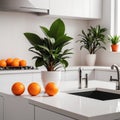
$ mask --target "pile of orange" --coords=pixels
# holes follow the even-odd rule
[[[27,61],[23,59],[17,58],[8,58],[5,60],[6,59],[1,59],[0,62],[0,67],[12,66],[15,67],[23,66],[27,66]]]

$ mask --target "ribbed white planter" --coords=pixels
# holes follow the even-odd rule
[[[56,83],[57,86],[59,86],[61,79],[61,71],[41,71],[41,77],[43,84],[44,89],[45,87],[47,84],[47,83],[52,82]]]
[[[86,65],[89,66],[94,66],[96,61],[96,54],[87,54],[85,60]]]

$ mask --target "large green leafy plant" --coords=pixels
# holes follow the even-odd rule
[[[79,41],[81,46],[80,45],[80,50],[83,48],[87,49],[90,54],[95,54],[98,50],[102,48],[102,49],[106,49],[103,45],[105,44],[105,40],[106,36],[105,33],[107,29],[105,28],[101,28],[100,25],[98,25],[95,27],[89,26],[91,27],[87,29],[87,33],[83,30],[82,29],[82,34],[80,34],[78,35],[82,38],[79,40],[77,41]]]
[[[36,67],[43,66],[48,70],[46,71],[54,71],[61,67],[67,68],[68,64],[67,58],[69,58],[69,54],[73,54],[71,53],[71,49],[62,49],[71,42],[69,41],[73,39],[72,38],[66,35],[65,32],[65,26],[64,22],[60,19],[56,19],[51,25],[49,29],[43,26],[40,26],[40,27],[43,32],[45,36],[44,38],[39,37],[37,34],[33,33],[24,33],[25,36],[31,44],[33,46],[29,48],[29,52],[30,51],[36,54],[37,55],[32,58],[35,59],[36,59],[35,64]]]

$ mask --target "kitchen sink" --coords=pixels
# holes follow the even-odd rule
[[[79,92],[78,91],[76,92],[72,92],[68,94],[70,94],[78,96],[81,96],[90,98],[99,100],[103,100],[103,101],[107,100],[120,99],[120,94],[108,92],[95,89],[96,90],[84,91],[80,92],[82,91]]]

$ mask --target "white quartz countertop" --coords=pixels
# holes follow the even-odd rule
[[[60,92],[56,95],[52,97],[45,95],[47,94],[42,93],[38,96],[34,97],[29,96],[25,96],[29,101],[29,103],[42,108],[58,113],[72,118],[78,120],[116,120],[120,120],[120,99],[109,100],[105,101],[98,100],[85,97],[72,95],[67,93],[69,91],[76,91],[78,86],[77,82],[71,81],[67,81],[65,82],[61,82]],[[113,92],[116,92],[120,94],[120,91],[115,91],[115,83],[113,82],[106,82],[94,80],[88,82],[89,88],[84,89],[84,88],[80,90],[92,89],[99,88],[103,89],[104,88],[108,88],[103,90],[105,90]]]

